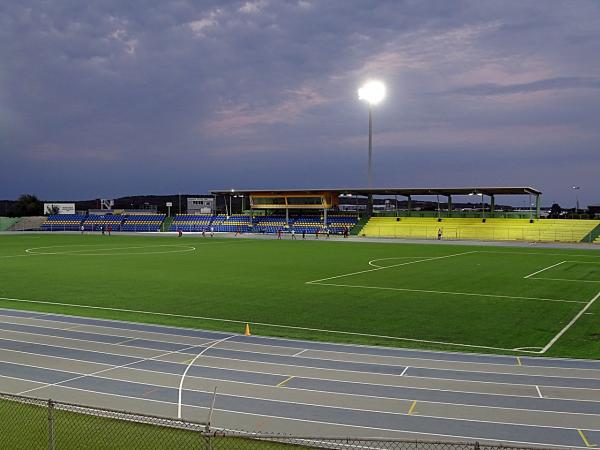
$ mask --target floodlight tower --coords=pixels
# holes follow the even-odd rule
[[[371,80],[365,83],[362,87],[358,89],[358,94],[359,100],[363,100],[367,102],[369,106],[369,129],[368,152],[368,188],[372,188],[372,106],[376,105],[382,101],[386,94],[386,87],[381,81]]]

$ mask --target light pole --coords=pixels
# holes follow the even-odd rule
[[[381,81],[369,80],[362,87],[358,89],[358,94],[359,100],[363,100],[367,102],[369,106],[369,125],[368,148],[368,189],[372,188],[372,106],[381,102],[385,96],[386,92],[385,86]]]
[[[575,211],[577,215],[578,213],[579,206],[578,191],[580,190],[580,186],[573,186],[572,189],[575,190],[576,202],[576,209]]]

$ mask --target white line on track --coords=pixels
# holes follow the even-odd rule
[[[400,375],[401,377],[404,376],[404,375],[410,366],[406,366],[403,371],[402,371]]]
[[[261,414],[257,413],[242,412],[238,410],[231,410],[219,408],[215,408],[215,411],[227,412],[237,414],[288,420],[302,422],[332,425],[337,426],[359,428],[388,431],[399,433],[406,433],[439,436],[457,437],[463,439],[472,439],[493,441],[492,438],[473,437],[469,436],[446,435],[433,433],[381,428],[369,426],[351,425],[341,423],[311,420]],[[460,418],[452,418],[422,415],[417,418],[423,418],[445,420],[472,423],[482,423],[515,426],[524,426],[534,428],[566,430],[573,431],[573,428],[557,426],[528,424],[509,422],[502,422]],[[100,395],[154,402],[170,405],[174,403],[163,401],[117,394],[107,393],[88,389],[65,386],[61,386],[61,388]],[[314,406],[326,409],[339,409],[369,412],[399,416],[405,416],[406,413],[387,412],[371,410],[356,409],[344,407],[295,402],[297,404],[308,406]],[[254,400],[265,400],[260,398],[227,394],[222,394],[225,395]],[[185,405],[187,407],[203,409],[209,409],[209,406]],[[505,442],[535,444],[531,442],[502,440]],[[267,400],[276,403],[289,403],[289,402],[281,400]],[[153,386],[160,388],[160,386],[144,383],[144,385]],[[206,391],[195,391],[198,392],[212,394],[212,392]],[[600,431],[600,430],[587,428],[587,431]],[[547,446],[559,446],[550,444],[537,444]],[[572,446],[569,448],[586,448],[584,447]]]
[[[196,361],[199,357],[203,355],[206,351],[223,342],[237,335],[232,335],[219,340],[214,342],[205,348],[193,358],[187,366],[181,377],[178,389],[178,409],[177,418],[181,419],[182,397],[182,393],[184,380],[190,368]]]
[[[540,389],[538,385],[535,386],[535,387],[538,394],[540,398],[544,398],[543,397],[541,393]]]
[[[575,323],[592,305],[600,296],[600,290],[580,311],[564,328],[557,333],[541,351],[540,353],[544,353],[553,346],[555,342],[569,330]]]
[[[483,405],[468,403],[458,403],[430,400],[418,400],[423,403],[473,407],[526,411],[552,414],[555,413],[560,414],[590,416],[597,416],[600,414],[577,412],[569,412],[539,409],[518,408],[494,405]],[[296,387],[287,387],[286,389],[294,391],[327,394],[345,397],[355,397],[407,401],[414,400],[414,398],[401,398],[371,395],[363,393],[340,392]],[[456,394],[464,393],[469,394],[536,400],[543,397],[539,393],[539,387],[535,386],[539,395],[523,395],[487,393],[430,388],[399,386],[402,388],[426,391],[445,392]],[[209,377],[200,377],[191,375],[187,378],[209,380],[236,385],[253,386],[261,388],[272,388],[274,386],[236,380],[231,380]],[[176,377],[179,375],[171,373],[131,367],[125,369],[149,373]],[[117,377],[104,375],[96,377],[107,380],[139,383],[122,375]],[[599,401],[575,399],[546,397],[545,399],[569,402],[597,403]],[[26,367],[50,370],[58,370],[32,364],[27,364],[10,361],[1,361]],[[347,382],[341,381],[341,383],[377,387],[390,385],[373,384],[357,382]],[[2,377],[37,383],[42,383],[24,378],[3,375]],[[208,393],[207,390],[188,388],[187,391],[193,392]],[[322,380],[318,378],[295,377],[301,380]],[[271,400],[270,397],[252,397],[262,400]],[[83,373],[71,370],[70,373],[90,376]],[[169,385],[158,385],[162,387],[174,389],[176,387]],[[277,375],[285,379],[285,375],[278,374]],[[238,395],[230,393],[225,395]],[[286,400],[273,400],[282,402]]]
[[[358,371],[346,369],[315,367],[298,364],[284,363],[227,357],[213,356],[205,356],[214,360],[223,360],[244,363],[251,363],[285,367],[282,373],[274,374],[283,376],[290,367],[332,372],[343,372],[383,376],[394,378],[400,377],[400,374]],[[132,356],[78,348],[63,347],[86,352],[111,356],[124,356],[138,360],[121,366],[110,366],[115,369],[150,360],[160,361],[175,364],[181,363],[159,359],[170,354],[177,354],[193,348],[201,347],[199,344],[190,347],[159,354],[148,358]],[[465,373],[476,373],[498,375],[541,377],[548,379],[562,379],[566,377],[559,375],[519,374],[508,372],[503,372],[480,370],[432,368],[413,365],[413,369],[429,369],[434,370]],[[454,381],[458,382],[495,384],[525,386],[534,386],[530,383],[506,382],[491,380],[493,381],[473,380],[458,378],[430,377],[425,376],[403,375],[407,377],[418,379],[424,379]],[[42,353],[31,352],[0,348],[0,350],[49,357],[56,357]],[[106,363],[82,360],[74,358],[62,357],[57,357],[63,359],[102,365],[106,365]],[[542,386],[575,389],[584,389],[599,390],[595,388],[582,388],[549,384],[545,384]],[[569,377],[578,380],[597,380],[597,377]],[[58,346],[36,343],[37,345],[56,348]],[[268,372],[252,371],[256,373],[270,373]],[[219,366],[209,366],[215,368],[223,368]],[[328,359],[319,359],[325,361],[333,361]],[[308,378],[321,379],[315,377]]]
[[[125,364],[117,366],[112,366],[106,369],[105,369],[81,376],[79,376],[58,382],[54,383],[50,383],[43,386],[38,387],[20,392],[18,395],[22,395],[30,393],[34,391],[48,387],[60,385],[64,383],[72,381],[90,376],[94,376],[98,374],[117,369],[121,368],[125,368],[145,361],[154,360],[172,354],[180,353],[180,351],[188,350],[194,348],[199,347],[195,345],[186,349],[182,349],[175,351],[166,352],[149,358],[140,358],[135,361]]]
[[[292,357],[296,357],[302,354],[307,351],[309,350],[307,349],[303,349],[301,350],[296,353],[292,355]],[[262,344],[257,344],[260,345]]]
[[[422,356],[422,354],[430,354],[434,355],[441,352],[438,350],[433,350],[421,349],[417,350],[406,348],[402,348],[402,352],[414,352],[419,354],[416,356],[411,356],[407,354],[397,355],[374,355],[376,356],[426,360],[435,361],[450,361],[448,360]],[[70,316],[62,314],[41,314],[40,316],[30,317],[25,317],[46,321],[50,321],[62,323],[52,317],[68,317],[72,318],[78,316]],[[139,325],[141,322],[131,322],[119,320],[103,319],[95,319],[106,323],[106,325],[88,325],[92,327],[110,328],[111,322]],[[381,350],[381,347],[355,344],[335,343],[334,346],[345,348],[360,348]],[[568,361],[585,362],[590,360],[571,358],[551,358],[545,357],[544,360],[549,361]],[[467,355],[472,356],[484,356],[487,358],[505,358],[505,355],[498,355],[472,352]],[[336,353],[355,355],[373,355],[369,353],[361,353],[333,350],[311,349],[319,351],[328,351]],[[290,338],[255,336],[255,338],[264,339],[271,341],[281,341],[290,342]],[[512,350],[519,351],[535,350],[537,354],[542,347],[523,347]],[[180,335],[154,331],[148,333],[154,333],[172,337],[176,340]],[[253,345],[272,347],[279,347],[276,345],[252,342]],[[475,361],[449,360],[454,363],[478,363]],[[154,341],[181,344],[181,342],[175,341],[164,341],[154,338],[150,338]],[[508,363],[486,362],[484,364],[504,366]],[[541,367],[565,369],[565,366],[541,366]],[[112,333],[98,333],[87,331],[86,332],[92,334],[104,334],[114,336]],[[579,370],[599,370],[594,368],[579,368]],[[163,325],[163,329],[179,329]],[[296,341],[299,347],[303,346],[303,341]],[[122,328],[117,328],[117,332],[121,332]],[[210,341],[208,338],[196,338],[203,339]],[[0,308],[0,316],[2,316],[2,311]],[[130,329],[124,329],[127,331],[133,331]],[[50,318],[44,319],[45,315]],[[149,339],[141,337],[140,339]],[[242,343],[237,340],[236,343]],[[456,353],[458,356],[462,353]],[[393,351],[394,347],[389,350]],[[450,352],[446,354],[454,354]]]
[[[567,262],[568,261],[561,261],[561,262],[554,264],[532,273],[523,277],[525,279],[529,278],[545,271],[563,264]]]
[[[341,284],[333,283],[311,282],[311,284],[324,286],[345,287],[349,287],[365,289],[393,290],[395,291],[416,292],[448,295],[469,296],[481,297],[502,298],[520,300],[531,300],[553,302],[576,303],[586,303],[585,301],[558,299],[542,298],[534,297],[514,296],[495,294],[469,293],[461,292],[415,289],[391,287],[369,286],[359,285]]]

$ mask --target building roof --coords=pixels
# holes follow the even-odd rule
[[[210,192],[215,195],[228,195],[232,194],[237,195],[262,194],[314,194],[326,192],[348,195],[347,194],[366,196],[371,195],[392,195],[411,196],[434,195],[467,195],[471,194],[498,195],[542,195],[541,191],[531,187],[467,187],[449,188],[444,188],[345,188],[341,189],[337,188],[333,189],[324,188],[316,189],[241,189],[211,190]]]

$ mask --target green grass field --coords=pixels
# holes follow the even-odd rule
[[[200,328],[242,332],[244,323],[251,322],[253,334],[420,348],[518,354],[521,349],[550,356],[600,358],[600,300],[589,304],[600,293],[600,251],[527,247],[473,247],[457,245],[403,244],[355,242],[198,238],[23,234],[0,236],[0,307],[45,311]],[[175,315],[148,314],[111,310],[111,308]],[[16,300],[31,300],[48,303],[32,303]],[[585,312],[572,322],[587,305]],[[108,308],[93,309],[80,306]]]

